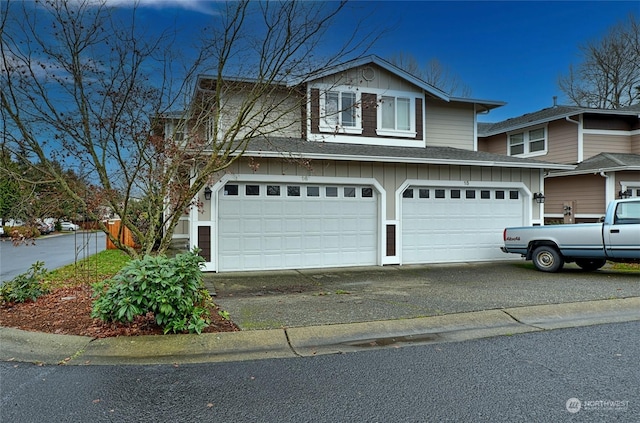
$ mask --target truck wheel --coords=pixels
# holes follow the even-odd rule
[[[533,253],[532,260],[535,267],[539,270],[545,272],[557,272],[561,270],[564,264],[564,260],[557,250],[557,249],[551,246],[544,245],[536,248]]]
[[[605,265],[607,260],[603,259],[580,259],[582,260],[577,260],[575,261],[578,266],[582,269],[586,271],[594,271],[599,269]]]

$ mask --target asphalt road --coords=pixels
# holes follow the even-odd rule
[[[0,362],[0,399],[1,421],[14,422],[166,422],[217,421],[240,422],[465,422],[560,422],[565,421],[598,422],[604,421],[637,422],[640,415],[640,370],[636,355],[640,348],[640,322],[540,332],[454,343],[425,345],[304,358],[265,360],[216,364],[141,366],[39,366],[25,363]],[[568,400],[573,412],[567,410]]]
[[[49,235],[37,239],[35,245],[25,245],[15,246],[5,238],[0,243],[0,284],[11,279],[20,274],[25,272],[37,261],[43,261],[47,270],[52,270],[100,252],[106,248],[106,235],[101,232],[88,232],[80,231],[77,232]]]

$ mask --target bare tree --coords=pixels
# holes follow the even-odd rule
[[[588,42],[580,47],[582,62],[577,65],[571,65],[567,74],[559,77],[559,86],[570,101],[579,106],[606,109],[616,109],[640,102],[640,27],[634,15],[630,15],[628,21],[620,23],[611,28],[602,39]]]
[[[471,88],[460,79],[451,69],[435,58],[432,58],[422,66],[413,55],[406,53],[400,52],[390,58],[390,62],[407,72],[450,95],[454,95],[462,97],[471,97]]]
[[[132,232],[139,245],[137,250],[120,242],[120,236],[111,236],[103,223],[99,223],[114,244],[132,256],[166,251],[181,217],[192,207],[198,207],[197,194],[243,153],[251,139],[294,131],[290,118],[296,115],[300,137],[301,102],[305,100],[291,80],[303,82],[306,75],[348,57],[364,53],[378,35],[363,33],[359,24],[338,43],[330,30],[332,22],[346,9],[346,2],[257,2],[243,1],[213,4],[220,8],[209,28],[204,29],[194,54],[188,61],[178,56],[183,47],[174,44],[175,36],[171,31],[147,33],[137,26],[135,6],[124,11],[110,8],[106,1],[86,0],[73,1],[53,0],[37,3],[8,1],[2,4],[0,28],[0,76],[2,117],[14,155],[25,151],[41,163],[40,181],[55,181],[86,215],[97,219],[106,204]],[[67,183],[50,159],[69,166],[93,183],[92,189],[80,193]],[[244,78],[231,78],[227,75],[240,75]]]

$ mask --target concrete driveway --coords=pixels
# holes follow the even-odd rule
[[[567,265],[563,272],[555,274],[538,272],[528,263],[517,261],[446,265],[396,266],[332,269],[323,269],[215,274],[206,274],[205,281],[210,291],[216,293],[215,302],[223,309],[229,312],[233,321],[244,330],[309,326],[412,318],[537,305],[559,304],[634,297],[640,297],[640,271],[618,271],[608,265],[596,272],[583,272],[575,265]]]

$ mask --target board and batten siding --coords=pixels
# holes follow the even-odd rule
[[[324,86],[328,89],[339,86],[345,86],[354,89],[368,89],[400,91],[418,93],[423,93],[420,88],[374,64],[368,64],[366,65],[323,77],[318,79],[313,82],[313,86]],[[363,78],[363,71],[367,71],[367,78]],[[371,78],[370,70],[374,70]]]
[[[587,214],[601,214],[605,212],[606,205],[605,201],[606,179],[599,175],[590,175],[585,175],[551,178],[545,179],[545,214],[555,216],[562,216],[564,211],[563,206],[565,202],[573,201],[577,201],[576,208],[577,217]]]
[[[445,103],[427,99],[425,108],[426,110],[426,143],[427,147],[432,146],[449,147],[470,150],[474,150],[474,112],[473,105],[461,103]]]
[[[248,158],[242,158],[230,166],[225,172],[238,175],[239,180],[242,180],[242,174],[254,174],[280,176],[300,176],[305,178],[303,183],[314,184],[313,176],[343,178],[373,178],[382,186],[386,193],[387,202],[385,206],[386,219],[391,220],[395,219],[396,202],[395,195],[396,190],[408,179],[453,181],[490,182],[503,182],[524,183],[532,193],[542,191],[540,184],[542,170],[532,169],[466,166],[390,163],[320,160],[311,162],[311,169],[301,166],[294,162],[277,159],[254,158],[254,162],[260,165],[255,173],[248,167]],[[533,219],[540,218],[534,206]],[[209,220],[208,216],[202,218],[202,220]]]

